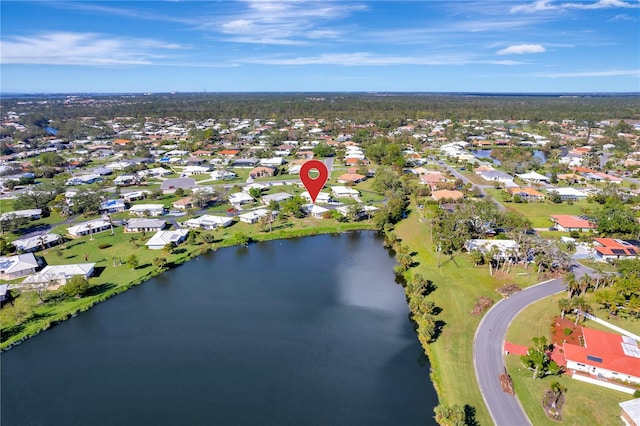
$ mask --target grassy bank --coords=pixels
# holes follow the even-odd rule
[[[486,296],[496,300],[500,297],[495,289],[507,283],[516,283],[524,288],[536,282],[535,274],[519,275],[524,270],[517,268],[508,275],[497,277],[490,276],[487,267],[475,267],[464,255],[459,255],[452,260],[442,259],[442,265],[438,268],[438,257],[433,248],[428,220],[422,222],[417,212],[413,211],[408,218],[396,226],[395,233],[415,254],[413,258],[417,265],[410,270],[412,274],[420,274],[426,279],[433,281],[437,288],[429,297],[443,311],[436,317],[445,324],[441,334],[435,342],[428,345],[425,349],[432,365],[432,378],[441,403],[451,405],[472,406],[475,410],[475,418],[480,425],[492,423],[478,387],[474,370],[472,354],[474,334],[481,318],[470,314],[480,295]]]
[[[618,403],[634,398],[630,395],[574,380],[567,376],[549,376],[542,379],[532,379],[530,371],[522,367],[519,357],[510,355],[506,359],[507,369],[513,380],[516,393],[527,414],[534,425],[550,425],[558,423],[548,420],[542,408],[541,403],[544,390],[550,387],[551,383],[557,381],[563,386],[567,388],[565,405],[563,409],[563,424],[570,425],[609,424],[618,424],[618,418],[620,411]],[[552,319],[558,312],[557,303],[560,298],[566,297],[566,294],[558,294],[539,301],[529,306],[516,317],[510,327],[507,334],[507,340],[517,344],[530,345],[532,337],[543,336],[549,338]],[[590,322],[586,325],[591,327],[594,322]]]
[[[148,233],[143,240],[142,234],[125,234],[122,227],[115,228],[112,236],[109,231],[95,234],[92,239],[85,237],[70,241],[61,246],[37,254],[43,256],[48,264],[64,264],[90,262],[95,263],[95,276],[90,278],[91,288],[82,298],[67,297],[59,290],[45,293],[42,302],[35,292],[21,291],[12,304],[6,303],[0,311],[0,322],[2,326],[2,339],[0,349],[4,350],[61,322],[107,299],[147,280],[165,271],[154,265],[153,259],[157,257],[166,257],[169,267],[174,267],[208,251],[237,244],[236,235],[242,233],[248,236],[254,241],[263,241],[351,231],[374,229],[370,222],[341,223],[331,220],[304,219],[293,221],[275,223],[271,232],[260,232],[258,226],[239,223],[220,231],[213,231],[216,238],[214,244],[206,244],[198,241],[182,243],[171,254],[161,250],[149,250],[142,244],[154,233]],[[133,269],[125,262],[132,253],[136,255],[139,266]]]

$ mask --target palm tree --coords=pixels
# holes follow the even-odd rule
[[[587,275],[585,274],[580,278],[579,283],[580,291],[580,295],[583,296],[587,291],[591,285],[591,278]]]
[[[570,300],[573,296],[575,291],[576,293],[579,288],[579,284],[573,272],[569,272],[565,277],[565,281],[567,285],[568,293],[568,297]]]
[[[560,308],[561,312],[561,318],[565,319],[564,318],[564,317],[567,311],[569,311],[571,304],[570,299],[563,299],[565,298],[558,300],[558,307]]]

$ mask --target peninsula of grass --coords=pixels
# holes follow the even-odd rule
[[[308,219],[275,220],[270,231],[260,230],[258,224],[251,225],[239,222],[221,230],[200,232],[212,234],[215,238],[214,243],[205,243],[198,237],[196,241],[188,240],[175,248],[169,253],[164,250],[150,250],[143,245],[153,234],[126,233],[122,227],[115,227],[113,235],[108,231],[68,241],[64,244],[38,253],[48,264],[95,263],[95,275],[89,279],[90,289],[80,298],[65,296],[61,290],[45,292],[42,302],[35,291],[20,291],[13,301],[5,304],[0,312],[1,333],[0,350],[7,350],[12,346],[88,309],[92,306],[142,283],[166,270],[154,264],[154,258],[166,257],[168,268],[174,267],[209,251],[238,244],[238,236],[243,235],[255,242],[353,231],[375,229],[371,221],[351,222],[340,222],[330,219]],[[139,265],[134,269],[126,263],[131,254],[136,256]]]
[[[523,367],[518,356],[512,355],[506,355],[506,362],[507,369],[514,382],[514,388],[517,396],[531,421],[535,425],[552,425],[557,423],[547,418],[541,405],[543,394],[555,380],[567,388],[565,403],[562,411],[563,425],[614,424],[620,413],[619,402],[634,399],[631,395],[575,380],[568,376],[550,376],[540,379],[533,379],[531,371]],[[516,316],[507,333],[506,340],[512,343],[524,345],[530,345],[533,337],[544,336],[549,339],[551,332],[551,322],[558,313],[558,300],[567,297],[566,293],[559,293],[531,304]],[[589,321],[586,325],[593,328],[600,328],[599,324]],[[633,322],[627,321],[627,326]],[[626,325],[617,324],[622,327]]]
[[[467,406],[475,408],[475,420],[480,424],[491,424],[492,420],[485,405],[476,380],[473,362],[473,341],[475,332],[481,318],[471,313],[480,295],[496,300],[500,298],[496,289],[506,284],[515,283],[524,288],[537,282],[536,273],[532,270],[526,271],[522,268],[514,268],[509,275],[491,276],[487,267],[476,267],[468,259],[466,254],[460,254],[450,260],[446,255],[441,258],[441,267],[438,266],[438,256],[434,249],[430,231],[429,219],[420,220],[420,215],[414,208],[407,219],[397,224],[394,232],[404,245],[415,253],[413,257],[416,266],[410,269],[412,274],[420,274],[426,279],[432,281],[437,288],[427,297],[443,310],[436,318],[444,323],[442,332],[435,342],[427,345],[425,351],[429,358],[432,368],[431,376],[441,404]]]

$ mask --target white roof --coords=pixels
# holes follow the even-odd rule
[[[324,192],[319,192],[316,198],[317,203],[318,202],[329,202],[331,198],[331,194]],[[305,191],[300,194],[301,197],[306,199],[311,200],[311,197],[307,190]]]
[[[306,204],[302,206],[303,210],[310,214],[315,215],[323,214],[329,211],[329,209],[313,204]]]
[[[520,246],[515,240],[479,239],[473,239],[466,242],[466,247],[468,251],[476,249],[485,252],[490,251],[494,247],[503,252],[504,252],[510,249],[516,249]]]
[[[344,186],[332,186],[331,189],[334,193],[338,194],[357,195],[360,193],[355,189]]]
[[[126,229],[147,228],[164,227],[166,223],[166,220],[147,218],[132,218],[127,221]]]
[[[230,202],[232,203],[236,203],[244,201],[251,201],[255,200],[248,194],[243,192],[239,192],[239,193],[230,194],[228,197]]]
[[[37,216],[41,215],[42,211],[41,209],[27,209],[25,210],[19,210],[7,212],[3,213],[0,217],[0,220],[3,220],[8,219],[13,216],[23,218],[28,217]]]
[[[39,265],[35,257],[32,253],[27,253],[11,256],[0,256],[0,271],[4,271],[4,273],[9,274],[15,273],[21,271],[33,268],[37,268]]]
[[[543,181],[549,180],[549,178],[534,171],[533,171],[523,174],[519,174],[516,176],[523,180],[545,180]]]
[[[640,397],[635,399],[619,403],[619,405],[636,424],[640,424]]]
[[[176,243],[186,236],[190,230],[186,229],[176,229],[178,230],[159,231],[150,238],[145,245],[150,246],[156,246],[160,245],[163,246],[170,243]]]
[[[220,225],[225,226],[230,223],[233,219],[229,217],[209,215],[203,215],[203,216],[185,221],[185,225],[189,226],[190,225],[195,225],[199,226],[204,225]]]
[[[143,212],[147,210],[151,211],[154,210],[163,210],[165,205],[161,204],[138,204],[130,207],[129,211],[139,212]]]
[[[554,191],[556,192],[560,195],[570,196],[571,195],[578,197],[587,197],[587,193],[571,187],[561,187],[559,188],[548,188],[549,193],[550,192]]]
[[[11,243],[18,249],[24,251],[28,251],[41,246],[43,242],[44,242],[45,245],[60,240],[61,236],[58,234],[44,234],[44,235],[15,240]],[[44,241],[43,240],[40,238],[44,238]]]
[[[244,213],[238,216],[239,218],[244,219],[252,220],[253,219],[259,219],[264,216],[268,215],[270,212],[269,210],[261,208],[256,210],[250,211],[246,213]]]
[[[81,231],[88,231],[90,227],[93,231],[93,229],[97,229],[105,227],[111,224],[107,221],[98,219],[90,221],[84,222],[71,227],[66,228],[70,234],[74,235]]]
[[[49,265],[39,272],[29,276],[22,281],[23,284],[29,284],[50,282],[50,281],[63,279],[65,280],[73,276],[78,275],[87,276],[92,272],[95,266],[95,263],[85,263],[81,264],[57,265]]]

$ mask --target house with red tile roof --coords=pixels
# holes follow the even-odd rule
[[[506,188],[512,195],[519,195],[523,200],[530,201],[539,201],[544,199],[545,195],[539,191],[533,188],[527,187],[520,188],[519,186],[515,188]]]
[[[637,246],[628,241],[610,238],[594,238],[593,247],[597,254],[597,256],[607,261],[613,261],[622,259],[637,258],[640,247]]]
[[[349,182],[354,183],[358,183],[363,181],[366,180],[367,176],[355,173],[355,174],[350,173],[346,173],[341,175],[336,179],[340,183],[345,183]]]
[[[573,373],[577,372],[598,378],[640,384],[640,348],[637,341],[633,338],[612,333],[582,327],[583,345],[564,343],[563,349],[568,369]]]
[[[445,200],[458,200],[464,198],[464,194],[460,191],[454,190],[448,190],[444,189],[444,190],[433,191],[431,195],[433,199],[437,201]]]
[[[581,232],[587,232],[595,229],[596,225],[588,220],[587,218],[571,215],[550,215],[551,219],[554,223],[554,225],[559,231],[568,232],[576,231]]]

